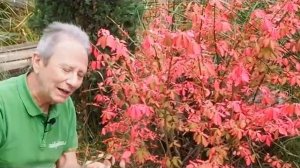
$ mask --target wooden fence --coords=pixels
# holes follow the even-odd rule
[[[31,61],[31,57],[36,48],[36,43],[25,43],[27,44],[22,44],[9,46],[0,48],[0,72],[7,71],[15,70],[19,69],[24,68],[30,65]]]

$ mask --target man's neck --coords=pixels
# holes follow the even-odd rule
[[[42,88],[38,81],[36,74],[33,73],[35,72],[32,72],[28,74],[27,79],[27,84],[29,88],[30,93],[33,99],[44,113],[48,114],[49,109],[50,105],[49,101],[47,101],[45,97],[46,97],[43,93]]]

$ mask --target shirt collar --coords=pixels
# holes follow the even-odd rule
[[[27,75],[30,73],[25,73],[19,77],[19,79],[17,82],[19,95],[25,107],[28,114],[32,116],[45,115],[45,113],[43,113],[41,109],[34,100],[29,90],[29,88],[27,84]],[[59,114],[55,107],[58,105],[52,105],[49,109],[49,119],[58,117]]]

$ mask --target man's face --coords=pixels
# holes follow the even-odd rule
[[[47,99],[42,101],[50,102],[51,104],[60,103],[64,102],[73,92],[81,86],[84,76],[87,70],[88,62],[88,57],[86,51],[83,46],[79,43],[73,40],[67,40],[60,42],[55,46],[53,54],[46,65],[45,65],[43,61],[39,62],[38,77],[39,83],[42,89],[43,99]]]

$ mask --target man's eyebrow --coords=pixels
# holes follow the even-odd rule
[[[72,70],[76,68],[67,64],[60,64],[61,67],[64,67],[72,69]],[[83,70],[79,70],[79,73],[82,73],[84,74],[88,71]]]
[[[73,68],[72,66],[65,64],[60,64],[60,66],[68,67]]]

